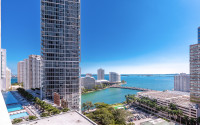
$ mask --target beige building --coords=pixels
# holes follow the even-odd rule
[[[31,88],[29,84],[29,59],[24,59],[23,73],[23,81],[24,85],[23,83],[24,87],[23,85],[24,89],[30,89]]]
[[[9,90],[11,86],[11,71],[7,66],[6,71],[6,90]]]
[[[174,90],[176,91],[189,92],[190,90],[190,75],[189,75],[185,73],[180,73],[179,75],[175,75],[174,78]]]
[[[23,67],[24,69],[24,61],[20,61],[19,63],[18,61],[18,69],[17,67],[18,73],[17,72],[18,78],[18,83],[22,83],[24,78],[23,77],[24,71]]]
[[[42,60],[40,55],[30,55],[28,59],[24,59],[24,60],[19,62],[18,65],[18,81],[19,83],[23,83],[24,89],[39,88],[41,87],[42,76],[41,72],[42,74]]]

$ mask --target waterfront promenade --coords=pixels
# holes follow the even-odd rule
[[[115,88],[128,89],[133,90],[146,91],[150,91],[152,90],[143,88],[133,87],[129,87],[125,86],[113,85],[114,86],[110,86],[110,88]]]

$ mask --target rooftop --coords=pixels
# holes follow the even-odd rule
[[[138,92],[138,95],[140,95],[154,99],[161,100],[166,100],[170,101],[170,102],[180,106],[188,107],[192,108],[190,107],[197,108],[195,107],[196,105],[194,103],[190,102],[190,98],[189,93],[184,92],[172,91],[147,91],[143,92]]]
[[[82,115],[77,112],[70,112],[60,115],[55,116],[46,118],[31,122],[30,121],[29,125],[35,124],[33,125],[96,125],[95,123],[89,120],[89,119]]]

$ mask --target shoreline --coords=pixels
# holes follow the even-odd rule
[[[81,95],[82,95],[95,92],[99,91],[110,88],[112,86],[109,86],[105,88],[92,91],[84,92],[86,93],[81,93]],[[120,85],[120,86],[128,83],[126,82],[125,83],[121,83],[117,84]]]

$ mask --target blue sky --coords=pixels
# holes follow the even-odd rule
[[[189,45],[197,43],[197,29],[200,25],[200,0],[118,0],[82,0],[81,7],[81,65],[82,73],[96,73],[97,68],[104,68],[106,72],[115,71],[121,73],[177,73],[184,72],[189,73]],[[7,49],[7,58],[8,66],[15,74],[17,71],[17,62],[26,58],[31,54],[40,54],[40,0],[2,0],[2,48]]]

